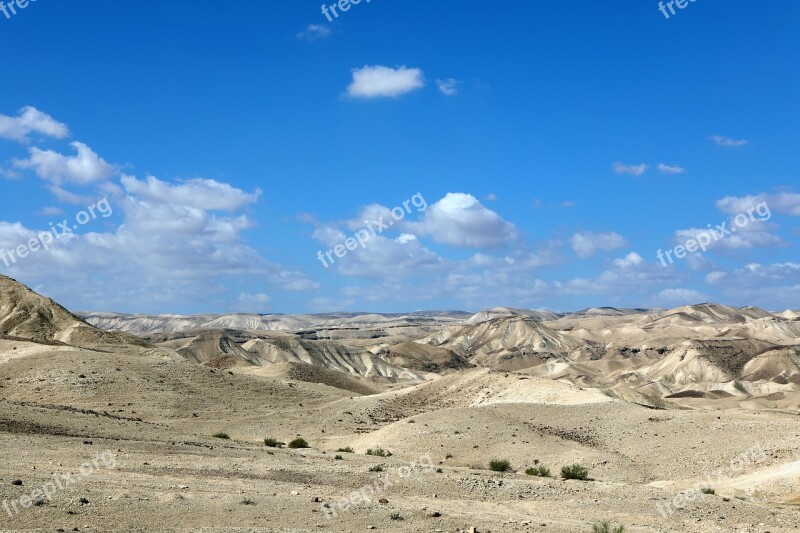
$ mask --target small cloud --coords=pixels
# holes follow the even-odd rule
[[[611,166],[616,174],[622,174],[632,174],[630,175],[640,176],[645,173],[648,167],[646,164],[630,165],[618,162]]]
[[[581,232],[573,235],[570,241],[571,246],[580,259],[585,259],[591,257],[598,251],[608,251],[622,248],[628,245],[627,240],[622,236],[613,232],[600,233],[586,232]]]
[[[42,112],[31,106],[26,106],[19,111],[16,117],[8,116],[0,114],[0,138],[4,138],[22,142],[27,141],[30,133],[38,133],[42,135],[61,139],[69,136],[69,131],[66,125],[57,121],[47,114]]]
[[[487,201],[488,201],[492,202],[497,200],[497,198],[495,194],[494,193],[490,193],[483,198]]]
[[[395,68],[377,65],[352,70],[352,81],[347,90],[347,95],[354,98],[398,97],[424,86],[423,72],[419,69],[402,66]]]
[[[437,79],[436,82],[440,92],[446,96],[453,96],[457,94],[458,90],[457,86],[461,83],[459,80],[452,78],[446,79]]]
[[[306,29],[300,32],[296,36],[297,38],[303,40],[315,40],[325,38],[331,35],[331,29],[325,25],[309,24]]]
[[[636,252],[632,252],[623,258],[615,259],[614,262],[615,265],[621,268],[627,268],[641,265],[645,260]]]
[[[63,209],[56,207],[46,207],[35,213],[39,216],[55,216],[63,214]]]
[[[716,145],[724,147],[740,147],[745,145],[749,143],[749,141],[745,139],[735,139],[728,137],[719,135],[715,135],[710,138]]]
[[[577,202],[571,201],[565,201],[560,204],[560,207],[565,208],[569,208],[577,206]]]
[[[714,271],[709,273],[705,276],[705,280],[707,284],[713,285],[718,283],[727,276],[727,272]]]
[[[658,167],[658,171],[662,174],[674,174],[672,175],[682,174],[686,173],[686,168],[676,165],[668,165],[663,163],[659,163]]]

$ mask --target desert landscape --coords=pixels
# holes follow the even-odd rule
[[[797,313],[704,304],[668,310],[599,308],[566,314],[507,308],[468,313],[169,316],[71,312],[8,277],[0,277],[0,495],[6,509],[0,517],[2,531],[518,531],[588,532],[603,524],[633,532],[701,531],[796,532],[800,519],[800,323]],[[40,491],[58,475],[79,476],[47,495]],[[563,480],[562,468],[580,464],[587,473]]]
[[[189,1],[131,2],[0,0],[0,87],[0,532],[141,533],[800,533],[800,104],[800,1],[656,0],[649,2],[539,0],[471,3],[458,0]]]

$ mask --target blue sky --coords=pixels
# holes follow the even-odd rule
[[[0,269],[73,309],[157,313],[472,310],[499,305],[566,310],[595,306],[669,307],[706,301],[779,309],[800,308],[798,148],[800,35],[795,31],[800,5],[789,0],[764,2],[696,0],[666,19],[655,2],[547,2],[363,1],[329,23],[318,2],[240,2],[180,1],[99,5],[88,1],[39,0],[7,18],[0,12],[0,43],[4,51],[0,100],[0,239]],[[720,230],[705,253],[691,253],[664,266],[657,256],[735,218],[750,211],[748,222],[729,235]],[[407,202],[402,219],[350,251],[343,247],[350,236]],[[31,241],[66,219],[74,229],[45,249]],[[110,209],[76,225],[76,216],[105,199]],[[336,262],[325,267],[317,254],[329,251]]]

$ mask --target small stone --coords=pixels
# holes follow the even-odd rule
[[[84,497],[82,497],[79,499],[79,503],[83,505],[89,504],[90,503],[89,500]]]
[[[387,504],[389,503],[388,499],[384,498],[380,498],[379,501],[380,504]]]
[[[299,491],[293,490],[295,491],[291,491],[291,495],[296,496],[300,495],[299,494]]]
[[[16,486],[22,486],[23,484],[22,480],[13,480],[11,483],[11,485]]]
[[[435,518],[441,517],[441,513],[437,511],[434,511],[429,514],[430,517]]]
[[[313,497],[311,500],[312,502],[317,503],[321,502],[323,500],[319,497]]]

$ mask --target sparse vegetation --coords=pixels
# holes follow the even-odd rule
[[[403,518],[399,512],[392,512],[390,515],[390,519],[393,520],[398,521],[403,520]]]
[[[230,436],[226,433],[222,432],[218,432],[213,435],[214,438],[229,440],[230,438]]]
[[[588,480],[588,469],[579,464],[573,464],[562,467],[561,472],[561,477],[566,480],[581,480],[583,481]]]
[[[593,525],[593,533],[625,533],[625,527],[621,525],[616,527],[612,526],[607,522],[601,522],[603,523]]]
[[[265,446],[275,448],[280,448],[282,447],[286,444],[274,438],[270,437],[271,438],[265,438],[264,441]]]
[[[244,505],[255,505],[256,503],[252,499],[246,498],[244,499],[243,499],[241,503]]]
[[[489,469],[496,472],[506,472],[511,471],[511,465],[509,460],[503,459],[494,459],[489,462]]]
[[[539,477],[550,477],[551,473],[549,469],[543,466],[538,466],[534,467],[530,467],[524,471],[528,475]]]
[[[383,471],[383,467],[380,465],[375,465],[371,467],[370,466],[369,472],[381,472]]]
[[[337,452],[348,453],[354,453],[354,449],[353,448],[348,446],[349,447],[340,448],[336,450]]]
[[[287,446],[292,449],[297,449],[308,448],[310,447],[308,443],[305,439],[301,438],[297,438],[293,440]]]
[[[342,455],[337,455],[333,458],[336,460],[342,460],[344,459]]]
[[[714,495],[717,493],[716,492],[713,488],[707,487],[706,488],[702,488],[701,491],[703,494],[710,495]]]
[[[380,447],[373,449],[369,449],[366,451],[366,455],[380,457],[390,457],[392,456],[391,452]]]

